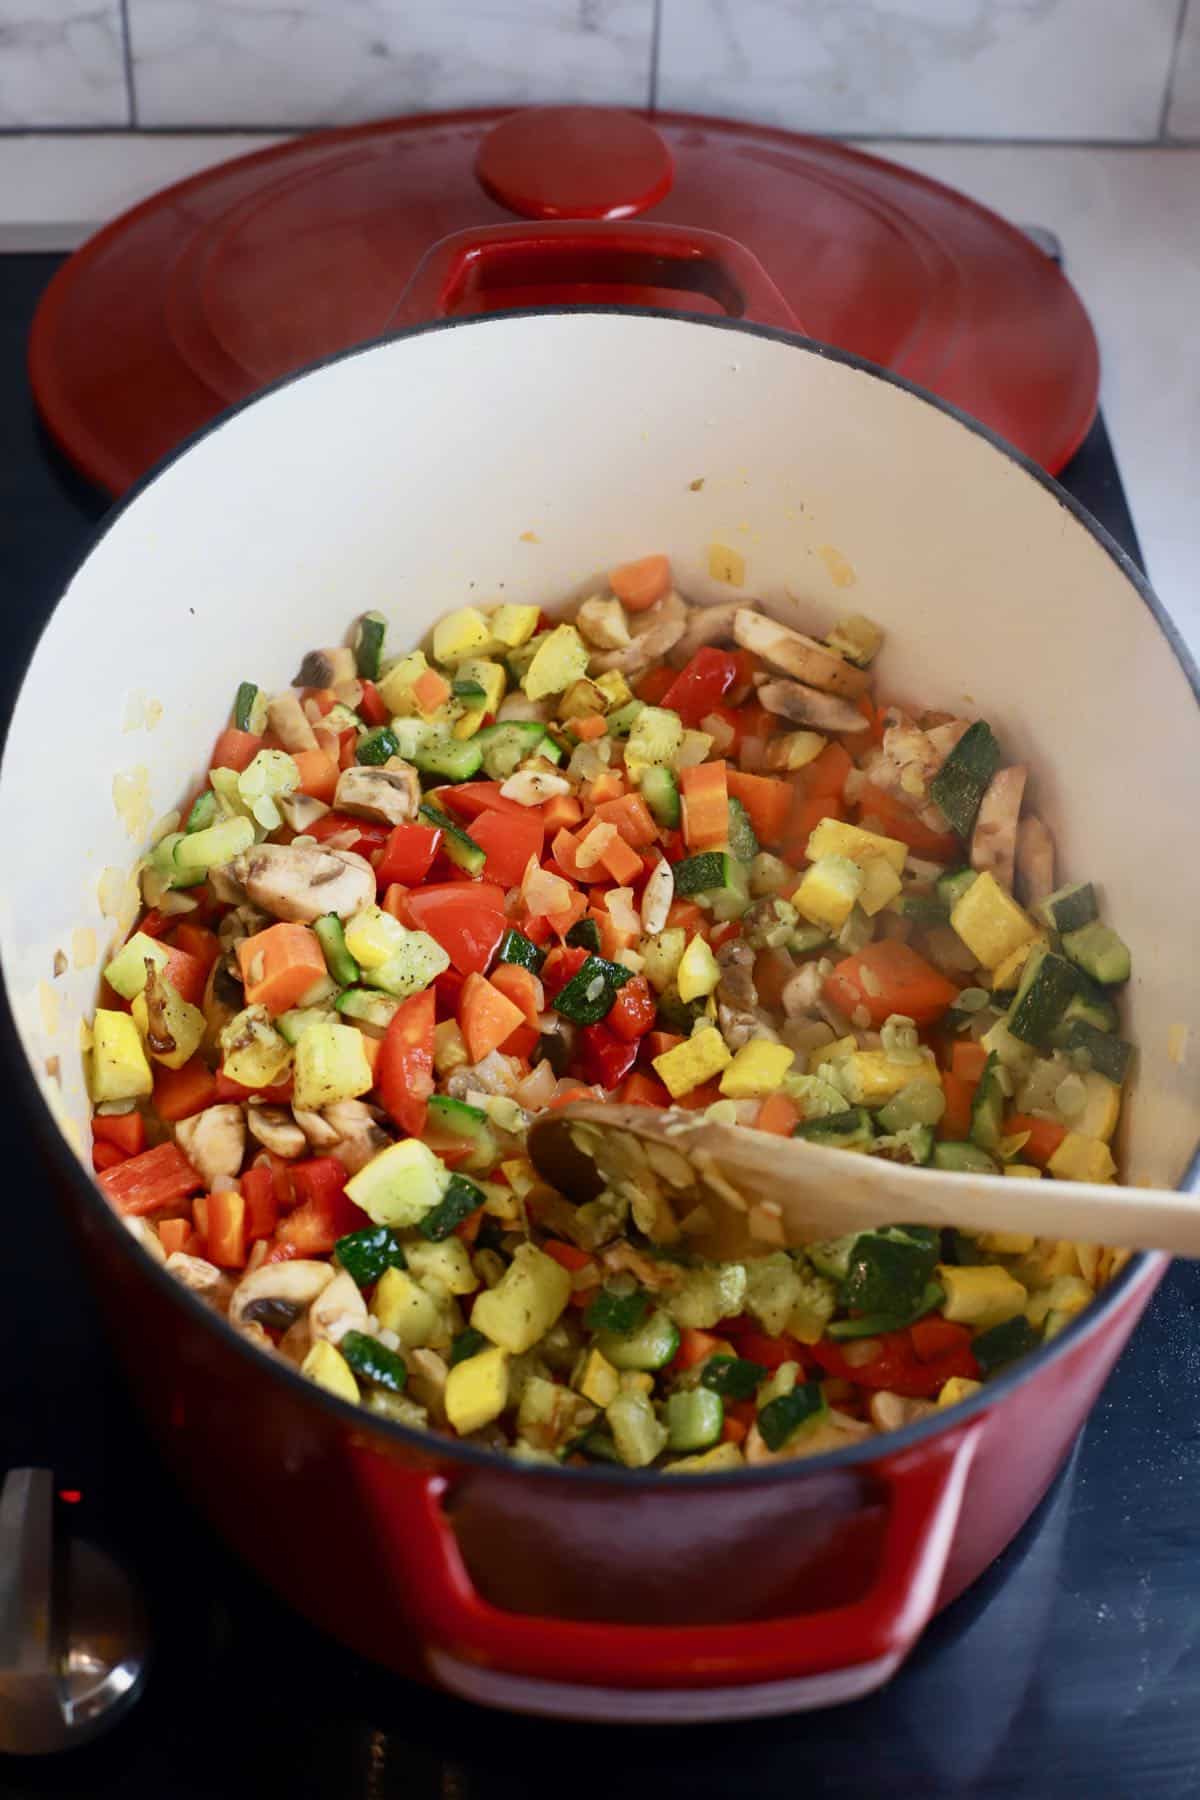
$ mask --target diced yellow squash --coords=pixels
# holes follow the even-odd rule
[[[586,675],[589,655],[588,648],[574,626],[563,624],[551,631],[540,645],[525,672],[521,685],[528,698],[534,700],[561,693],[573,683]]]
[[[792,897],[792,904],[804,918],[833,932],[839,931],[845,924],[865,885],[862,869],[851,859],[838,854],[829,854],[813,862]]]
[[[1097,1071],[1091,1070],[1080,1075],[1086,1090],[1086,1101],[1083,1111],[1072,1118],[1072,1126],[1077,1133],[1107,1143],[1111,1140],[1118,1121],[1121,1101],[1121,1089]]]
[[[441,1310],[435,1297],[403,1270],[390,1266],[384,1271],[375,1288],[371,1308],[382,1328],[395,1332],[405,1349],[427,1346],[437,1334],[441,1323]]]
[[[463,607],[443,616],[434,627],[432,645],[434,659],[441,664],[454,665],[469,657],[485,654],[492,644],[492,634],[488,619],[476,607]]]
[[[112,990],[127,1000],[133,1000],[144,988],[147,977],[145,963],[148,958],[160,969],[168,962],[168,951],[164,945],[142,932],[135,932],[116,954],[104,970],[104,976]]]
[[[361,910],[345,926],[346,948],[363,970],[371,970],[384,965],[404,942],[405,929],[396,918],[372,903]]]
[[[594,684],[604,697],[606,711],[612,711],[628,703],[633,697],[633,692],[623,674],[612,669],[597,677]]]
[[[424,652],[416,650],[398,658],[381,677],[377,685],[380,697],[392,716],[413,717],[419,710],[412,690],[414,682],[429,668]]]
[[[868,1106],[882,1105],[911,1084],[925,1080],[935,1083],[939,1081],[936,1066],[931,1062],[910,1063],[893,1061],[885,1051],[855,1051],[838,1062],[839,1079],[850,1103]]]
[[[592,1348],[586,1355],[573,1383],[585,1398],[603,1410],[610,1404],[620,1390],[620,1376],[615,1368],[599,1350]]]
[[[733,1058],[719,1031],[708,1025],[688,1039],[653,1059],[653,1067],[674,1099],[682,1097],[724,1070]]]
[[[359,1387],[353,1372],[339,1351],[329,1339],[323,1337],[313,1344],[300,1365],[300,1373],[339,1398],[352,1402],[358,1402],[360,1398]]]
[[[481,728],[486,715],[482,709],[472,708],[462,712],[452,726],[452,737],[458,741],[466,741],[477,733]]]
[[[663,1474],[701,1474],[722,1472],[744,1466],[744,1459],[739,1446],[731,1442],[723,1442],[704,1452],[679,1458],[663,1465]]]
[[[534,636],[541,610],[536,606],[511,604],[506,603],[499,606],[487,617],[491,635],[506,648],[516,648],[528,642]]]
[[[1026,1179],[1041,1179],[1043,1172],[1038,1165],[1028,1165],[1014,1162],[1005,1164],[1002,1169],[1003,1176]]]
[[[947,1319],[986,1330],[1022,1313],[1028,1300],[1027,1289],[1006,1270],[996,1265],[938,1265],[934,1275],[944,1290],[943,1314]]]
[[[99,1009],[94,1016],[90,1088],[93,1101],[99,1103],[136,1099],[150,1094],[153,1089],[153,1075],[136,1025],[132,1017],[122,1012]]]
[[[1036,1240],[1032,1234],[999,1231],[979,1234],[977,1241],[981,1249],[995,1255],[1023,1256],[1032,1251]]]
[[[890,862],[881,856],[869,858],[861,864],[865,884],[857,902],[863,911],[871,918],[902,892],[902,879]]]
[[[901,841],[838,820],[826,818],[820,821],[810,835],[806,853],[811,863],[825,856],[840,856],[862,864],[873,858],[882,857],[899,875],[903,871],[908,852],[907,846]]]
[[[621,1370],[618,1379],[618,1392],[638,1394],[648,1397],[654,1393],[654,1376],[647,1371]]]
[[[1063,1139],[1047,1163],[1047,1172],[1056,1179],[1103,1183],[1111,1181],[1115,1177],[1116,1165],[1106,1142],[1071,1130]]]
[[[1040,1287],[1063,1275],[1075,1275],[1080,1273],[1080,1264],[1075,1244],[1071,1240],[1039,1240],[1022,1271],[1027,1285]]]
[[[222,1030],[219,1037],[223,1072],[243,1086],[257,1088],[271,1086],[282,1080],[292,1061],[292,1047],[275,1028],[274,1022],[265,1006],[251,1005],[235,1016]]]
[[[171,1069],[181,1068],[201,1046],[206,1030],[205,1015],[199,1008],[183,1000],[171,983],[160,973],[155,983],[162,998],[162,1024],[165,1028],[164,1037],[172,1040],[174,1048],[168,1051],[156,1049],[150,1041],[148,1007],[144,991],[134,997],[131,1007],[131,1016],[151,1055],[164,1066]]]
[[[980,964],[989,969],[996,968],[1017,949],[1038,936],[1038,928],[1032,919],[996,881],[990,871],[984,871],[977,876],[952,909],[950,916],[951,926]]]
[[[294,1102],[301,1109],[315,1110],[338,1101],[355,1098],[369,1091],[373,1084],[372,1070],[365,1051],[362,1033],[354,1026],[331,1023],[315,1023],[302,1032],[294,1050]]]
[[[697,933],[689,942],[680,960],[676,973],[676,981],[681,1000],[686,1003],[712,993],[719,983],[721,971],[716,959],[705,939]]]
[[[1039,931],[1035,937],[1021,944],[992,971],[991,986],[994,990],[1006,992],[1015,991],[1025,964],[1034,947],[1048,941],[1046,932]]]
[[[562,696],[556,708],[557,717],[564,722],[602,714],[606,709],[605,697],[597,685],[585,677],[572,683]]]
[[[657,935],[640,940],[639,949],[643,959],[643,972],[652,987],[661,994],[674,981],[686,944],[686,934],[682,928],[668,928]]]
[[[524,1216],[520,1198],[511,1187],[497,1182],[480,1181],[479,1185],[484,1195],[483,1211],[491,1217],[513,1224],[521,1224]]]
[[[501,1415],[508,1403],[508,1354],[503,1348],[493,1347],[460,1361],[449,1371],[444,1392],[444,1401],[449,1422],[458,1435],[465,1435],[480,1429]]]
[[[1025,1309],[1026,1319],[1036,1328],[1041,1328],[1051,1312],[1059,1312],[1070,1318],[1082,1311],[1094,1297],[1094,1289],[1081,1277],[1067,1274],[1056,1277],[1049,1286],[1032,1294]]]
[[[439,1077],[446,1077],[456,1069],[468,1065],[470,1059],[461,1030],[455,1020],[445,1020],[435,1025],[434,1038],[434,1068]]]
[[[409,1138],[390,1145],[354,1174],[346,1185],[346,1193],[376,1224],[403,1227],[415,1225],[440,1201],[449,1183],[449,1172],[439,1158],[420,1140]]]
[[[721,1076],[720,1091],[726,1098],[743,1099],[771,1094],[780,1087],[794,1060],[794,1052],[786,1046],[763,1039],[753,1039],[736,1052],[732,1061]]]
[[[532,1347],[557,1321],[569,1302],[572,1289],[570,1275],[560,1264],[530,1243],[519,1246],[500,1282],[478,1298],[472,1311],[472,1325],[503,1349],[517,1356]]]
[[[882,643],[883,635],[880,627],[864,615],[852,614],[839,620],[828,634],[825,641],[830,648],[862,667],[869,665]]]
[[[963,1377],[952,1377],[945,1382],[939,1391],[936,1403],[939,1408],[949,1407],[962,1401],[981,1391],[983,1384],[978,1381]]]
[[[808,1073],[815,1075],[823,1063],[840,1063],[858,1051],[857,1039],[851,1035],[847,1036],[817,1047],[810,1052],[808,1058]]]

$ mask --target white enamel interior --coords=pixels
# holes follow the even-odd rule
[[[1126,1129],[1127,1173],[1146,1184],[1176,1185],[1196,1145],[1200,1000],[1194,923],[1200,878],[1195,799],[1200,713],[1162,628],[1109,554],[1047,489],[969,428],[898,387],[795,345],[676,319],[579,314],[490,320],[395,341],[325,367],[237,413],[167,468],[121,513],[76,576],[43,636],[14,714],[0,773],[0,839],[8,850],[0,900],[0,956],[26,1052],[72,1142],[87,1142],[77,1023],[94,1003],[97,974],[87,932],[102,956],[119,930],[96,896],[103,868],[132,864],[150,828],[200,776],[239,679],[286,684],[306,649],[339,640],[364,608],[389,614],[393,650],[408,647],[449,607],[504,598],[547,605],[588,591],[606,566],[653,549],[670,551],[681,590],[704,601],[731,597],[707,575],[707,547],[725,543],[746,557],[745,588],[806,630],[824,631],[840,612],[863,611],[887,627],[880,694],[987,716],[1010,757],[1035,765],[1034,800],[1058,837],[1062,878],[1093,878],[1135,955],[1128,1021],[1141,1053]],[[142,813],[114,807],[114,776],[146,782]],[[56,1058],[62,1092],[45,1069]]]

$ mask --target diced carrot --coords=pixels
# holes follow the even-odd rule
[[[595,812],[599,806],[620,799],[626,792],[626,783],[621,770],[609,769],[603,771],[586,783],[581,791],[584,813]]]
[[[658,705],[673,684],[678,672],[665,664],[659,664],[642,677],[634,686],[635,695],[647,705]]]
[[[908,945],[897,940],[880,940],[836,964],[822,986],[827,1000],[850,1016],[863,1007],[877,1029],[893,1013],[910,1018],[919,1026],[933,1025],[945,1014],[959,991],[943,974]]]
[[[590,907],[586,916],[591,917],[597,925],[600,936],[600,954],[609,960],[616,960],[621,951],[632,948],[642,934],[640,930],[619,929],[612,915],[604,905]]]
[[[306,688],[301,690],[301,703],[312,701],[317,707],[322,716],[328,713],[337,702],[337,696],[333,688]]]
[[[578,799],[573,795],[555,795],[542,806],[542,818],[547,836],[552,838],[559,830],[568,829],[582,820],[583,809]]]
[[[432,714],[449,699],[451,692],[450,684],[437,670],[427,669],[412,683],[412,693],[420,711],[425,714]]]
[[[207,1217],[205,1231],[208,1258],[220,1268],[240,1268],[246,1261],[245,1226],[245,1202],[241,1192],[222,1188],[207,1195]]]
[[[557,833],[552,844],[553,859],[564,876],[575,882],[591,883],[609,880],[609,874],[601,859],[582,866],[577,857],[583,841],[597,822],[588,823],[582,832],[574,833],[564,828]]]
[[[971,1331],[966,1325],[947,1320],[936,1314],[931,1314],[910,1326],[910,1339],[914,1353],[921,1362],[930,1362],[965,1348],[971,1343]]]
[[[946,1105],[936,1133],[940,1139],[960,1142],[966,1140],[970,1131],[972,1106],[975,1087],[949,1069],[942,1073],[942,1082]]]
[[[642,862],[636,851],[628,845],[622,837],[616,836],[610,841],[602,852],[600,860],[605,870],[618,885],[627,886],[643,874]]]
[[[754,1121],[755,1129],[789,1138],[799,1118],[798,1108],[786,1095],[775,1093],[765,1097]]]
[[[500,963],[493,971],[489,978],[493,987],[506,996],[520,1011],[526,1023],[536,1029],[539,1025],[539,1015],[544,1006],[544,991],[541,981],[530,970],[513,963]]]
[[[683,929],[690,936],[701,930],[708,923],[707,916],[697,904],[689,900],[677,898],[673,900],[667,916],[666,929]]]
[[[545,1110],[553,1110],[581,1099],[590,1099],[594,1097],[591,1090],[581,1083],[576,1083],[556,1095],[546,1103]]]
[[[264,739],[259,735],[229,727],[221,733],[216,742],[209,764],[210,768],[228,768],[240,773],[246,769],[260,749],[264,747]]]
[[[553,1238],[547,1238],[542,1247],[544,1252],[560,1264],[564,1269],[573,1274],[581,1270],[595,1266],[594,1258],[586,1251],[572,1244]]]
[[[172,934],[174,945],[203,964],[207,975],[220,954],[220,944],[216,933],[207,928],[185,920],[178,925]]]
[[[666,595],[670,588],[672,579],[670,561],[666,555],[655,554],[618,566],[609,572],[609,583],[612,591],[628,610],[636,612],[645,611]]]
[[[191,1218],[162,1219],[158,1224],[157,1229],[159,1240],[167,1256],[183,1251],[188,1240],[193,1234],[194,1227]]]
[[[687,1110],[700,1110],[719,1101],[721,1097],[718,1079],[714,1079],[674,1100],[674,1104]]]
[[[473,972],[467,976],[459,1001],[459,1021],[471,1061],[477,1063],[492,1050],[497,1049],[524,1020],[523,1011],[482,974]]]
[[[670,1095],[664,1084],[640,1070],[634,1070],[627,1078],[618,1094],[622,1104],[667,1108],[670,1104]]]
[[[902,804],[895,796],[867,784],[859,792],[857,798],[860,819],[866,828],[880,830],[883,834],[901,840],[919,855],[940,862],[947,862],[961,858],[959,841],[954,834],[934,831],[921,820],[914,811]]]
[[[163,1120],[172,1123],[191,1116],[215,1103],[217,1096],[216,1077],[199,1056],[194,1056],[176,1071],[157,1064],[154,1075],[154,1108]]]
[[[1026,1132],[1030,1134],[1028,1140],[1020,1152],[1020,1157],[1043,1167],[1048,1163],[1066,1135],[1065,1128],[1052,1121],[1014,1112],[1004,1117],[1002,1129],[1006,1136]]]
[[[854,765],[851,757],[843,745],[831,741],[803,771],[803,788],[810,795],[820,794],[842,796],[846,781]],[[842,813],[830,816],[843,817]]]
[[[305,994],[327,975],[325,960],[315,933],[304,924],[281,922],[238,942],[237,952],[248,1005],[263,1004],[274,1017],[295,1006]]]
[[[607,734],[607,723],[605,717],[601,714],[591,714],[571,719],[570,730],[578,740],[585,742],[593,741]]]
[[[613,824],[624,841],[634,849],[644,848],[658,843],[658,829],[646,803],[641,794],[626,794],[621,797],[608,800],[596,805],[595,816],[604,822]]]
[[[792,805],[793,783],[777,778],[752,775],[730,767],[727,774],[728,792],[745,807],[760,845],[769,848],[778,843],[783,835]]]
[[[92,1146],[92,1169],[98,1174],[102,1174],[128,1160],[128,1153],[115,1143],[97,1139]]]
[[[844,820],[845,808],[840,798],[832,793],[807,794],[799,787],[778,853],[789,862],[799,864],[807,860],[807,845],[813,831],[824,818]]]
[[[93,1141],[107,1143],[117,1148],[124,1157],[139,1154],[145,1147],[145,1121],[142,1115],[135,1110],[128,1113],[117,1115],[95,1115],[92,1120]]]
[[[646,1056],[651,1061],[684,1041],[682,1035],[662,1030],[654,1030],[647,1034],[644,1041],[647,1047]]]
[[[567,933],[588,910],[586,896],[576,888],[570,891],[570,904],[565,908],[547,916],[547,922],[555,934],[564,939]]]
[[[298,791],[327,804],[332,804],[340,772],[336,761],[319,749],[310,749],[290,752],[300,772]]]
[[[955,1041],[951,1054],[950,1066],[955,1075],[964,1081],[971,1084],[977,1083],[982,1076],[988,1054],[981,1044],[969,1039],[960,1039]]]
[[[500,1049],[503,1054],[528,1064],[529,1059],[539,1043],[541,1035],[540,1029],[523,1023],[515,1029],[501,1044]]]
[[[694,853],[727,844],[729,830],[728,793],[725,761],[713,761],[682,770],[679,777],[681,791],[684,835],[689,850]]]

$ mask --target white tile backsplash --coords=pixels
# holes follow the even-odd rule
[[[481,105],[572,101],[642,107],[648,99],[653,41],[654,0],[347,0],[128,0],[140,125],[304,125],[353,122],[378,116]]]
[[[1178,51],[1166,128],[1169,137],[1200,141],[1200,0],[1187,0],[1187,8]]]
[[[126,125],[129,121],[120,0],[0,0],[0,127],[76,127]]]
[[[1179,0],[663,0],[657,103],[663,108],[728,114],[806,131],[862,134],[1140,139],[1157,137],[1179,13]]]

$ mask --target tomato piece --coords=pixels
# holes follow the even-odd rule
[[[307,834],[319,842],[343,833],[356,835],[347,848],[369,859],[375,851],[380,850],[386,843],[392,827],[332,810],[309,825]]]
[[[638,1048],[636,1039],[627,1041],[618,1036],[602,1023],[581,1028],[578,1034],[576,1055],[584,1081],[590,1085],[598,1085],[610,1090],[616,1087],[631,1070],[637,1058]]]
[[[101,1174],[127,1161],[127,1153],[116,1144],[99,1139],[93,1142],[92,1151],[92,1163],[94,1172]]]
[[[418,929],[428,932],[446,951],[456,969],[462,974],[483,973],[491,962],[507,924],[504,908],[504,890],[492,884],[451,882],[431,885],[411,891],[408,897],[408,909]]]
[[[657,1001],[645,977],[638,975],[633,977],[618,990],[617,997],[604,1022],[610,1031],[626,1043],[634,1043],[652,1029],[657,1015]]]
[[[412,1136],[419,1136],[425,1128],[428,1098],[434,1092],[433,1057],[436,1002],[434,990],[429,988],[404,1000],[392,1018],[383,1038],[375,1070],[375,1088],[384,1109],[401,1130]]]
[[[540,861],[544,839],[544,825],[538,808],[526,807],[521,818],[509,813],[492,810],[482,812],[472,823],[469,834],[486,854],[484,879],[506,889],[520,885],[531,856]]]
[[[375,867],[378,885],[399,884],[410,887],[420,884],[428,874],[441,843],[442,833],[441,828],[415,822],[404,822],[392,828]]]
[[[368,726],[375,727],[387,724],[390,716],[388,710],[373,681],[364,678],[360,681],[362,691],[357,710]]]
[[[436,804],[461,818],[473,819],[488,811],[498,811],[515,816],[524,816],[529,809],[501,795],[499,781],[480,781],[459,784],[436,790],[427,797]]]
[[[826,1340],[805,1347],[806,1353],[826,1374],[872,1390],[888,1390],[912,1398],[934,1398],[944,1383],[955,1376],[978,1380],[978,1366],[968,1344],[928,1361],[922,1361],[916,1356],[909,1329],[878,1334],[878,1354],[867,1363],[848,1362],[841,1347]]]
[[[679,673],[665,693],[660,704],[678,714],[687,728],[698,728],[702,719],[713,711],[719,701],[733,686],[738,676],[739,666],[734,656],[711,645],[701,647]]]

